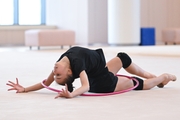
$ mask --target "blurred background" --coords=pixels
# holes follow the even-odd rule
[[[75,44],[82,45],[104,44],[107,45],[164,45],[165,43],[162,37],[162,32],[164,29],[179,28],[180,26],[180,0],[0,0],[0,46],[25,46],[25,38],[24,31],[32,29],[54,29],[71,30],[75,32]]]

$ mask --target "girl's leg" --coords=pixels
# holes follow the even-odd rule
[[[118,56],[109,61],[106,65],[108,67],[109,71],[110,71],[115,74],[117,74],[117,73],[122,67],[125,68],[129,67],[132,62],[131,58],[125,53],[121,52],[116,55]]]
[[[122,64],[121,60],[117,57],[116,57],[112,59],[108,62],[107,62],[106,66],[107,66],[109,71],[113,73],[115,75],[116,75],[118,71],[122,68]]]
[[[145,78],[151,78],[156,77],[156,76],[144,70],[138,66],[134,63],[132,61],[130,57],[125,53],[118,53],[117,57],[116,57],[111,60],[106,64],[109,70],[110,71],[114,74],[118,74],[117,73],[122,67],[128,72],[135,75]]]
[[[155,75],[144,70],[134,63],[132,62],[129,67],[125,68],[126,71],[132,74],[136,75],[140,77],[147,78],[147,79],[157,77]]]
[[[160,84],[161,82],[164,86],[165,85],[169,83],[167,82],[174,81],[176,80],[176,76],[169,74],[165,73],[161,75],[160,76],[144,80],[143,85],[143,90],[148,90]],[[134,84],[132,80],[128,78],[124,77],[118,76],[118,81],[116,86],[115,91],[119,91],[128,89],[134,86]]]
[[[124,77],[118,76],[118,79],[115,90],[114,89],[115,92],[123,90],[126,90],[133,87],[134,85],[132,80],[128,78]]]
[[[161,75],[160,76],[148,79],[144,80],[143,90],[148,90],[160,84],[162,84],[164,86],[165,85],[170,81],[175,81],[176,80],[176,76],[169,74],[165,73]]]

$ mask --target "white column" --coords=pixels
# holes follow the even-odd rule
[[[108,0],[108,42],[109,44],[120,45],[135,45],[140,43],[140,0]]]

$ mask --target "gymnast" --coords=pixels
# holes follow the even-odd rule
[[[118,55],[106,63],[103,51],[102,49],[98,49],[94,50],[77,46],[71,48],[61,55],[59,59],[56,62],[53,70],[48,77],[44,82],[45,85],[48,86],[54,81],[61,85],[63,85],[66,87],[54,98],[63,97],[68,98],[72,98],[80,95],[86,92],[101,93],[108,93],[120,91],[125,90],[134,86],[137,84],[136,82],[126,77],[120,76],[115,76],[122,67],[135,78],[138,80],[138,85],[134,90],[148,90],[156,86],[162,89],[168,82],[176,80],[176,76],[171,74],[165,73],[159,76],[156,76],[144,70],[134,63],[127,53],[119,52]],[[16,90],[17,93],[22,93],[39,90],[45,87],[40,83],[27,87],[26,88],[20,85],[16,77],[16,82],[8,81],[7,85],[11,87],[8,91],[12,90]],[[73,83],[76,78],[80,78],[81,86],[74,90]]]

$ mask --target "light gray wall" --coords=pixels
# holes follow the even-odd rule
[[[88,37],[88,43],[90,44],[101,43],[106,44],[108,41],[108,33],[106,32],[108,32],[107,28],[108,30],[107,16],[108,18],[107,14],[108,14],[107,10],[108,6],[107,4],[107,0],[89,0],[88,3],[88,34],[89,32]]]
[[[76,35],[76,43],[79,44],[87,44],[88,40],[88,14],[87,7],[88,1],[86,0],[47,0],[47,25],[53,25],[51,24],[57,25],[59,29],[70,29],[75,31]]]
[[[75,31],[76,33],[76,44],[84,44],[103,43],[107,43],[107,0],[47,0],[47,25],[57,25],[59,29],[70,29]]]

